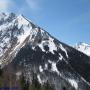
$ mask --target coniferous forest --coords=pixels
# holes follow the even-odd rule
[[[22,74],[18,80],[14,74],[9,72],[10,71],[5,71],[0,69],[0,90],[55,90],[53,86],[48,83],[48,81],[45,83],[41,85],[38,80],[36,75],[37,74],[33,75],[32,83],[31,83],[28,81],[26,81],[24,75]]]

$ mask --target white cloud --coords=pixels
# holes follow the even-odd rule
[[[0,11],[5,12],[7,12],[9,8],[12,4],[12,1],[10,0],[0,0]]]
[[[27,5],[28,3],[29,8],[33,10],[37,10],[40,9],[41,0],[26,0]]]

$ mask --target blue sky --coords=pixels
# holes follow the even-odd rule
[[[0,0],[0,11],[3,12],[14,12],[18,14],[22,14],[26,17],[31,20],[36,24],[43,28],[55,37],[61,41],[66,43],[70,45],[73,45],[77,43],[78,42],[84,42],[90,44],[90,0]]]

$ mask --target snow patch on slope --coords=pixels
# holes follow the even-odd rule
[[[42,83],[42,79],[41,81],[40,75],[37,75],[38,80],[41,85]]]
[[[39,44],[38,45],[41,49],[44,53],[45,52],[43,44],[45,41],[43,41]]]
[[[78,89],[78,84],[75,80],[71,79],[68,79],[69,83],[74,87],[76,88],[74,89]]]
[[[57,48],[54,42],[54,39],[50,37],[49,36],[49,40],[45,41],[43,41],[39,44],[37,45],[43,50],[41,51],[45,52],[44,46],[47,45],[49,48],[49,53],[50,51],[53,55],[54,54],[54,50],[57,51]]]
[[[50,37],[49,38],[49,51],[53,53],[54,55],[54,51],[52,50],[56,50],[57,52],[57,48],[54,42],[54,39]]]
[[[43,72],[43,69],[41,65],[39,67],[39,71],[42,72]]]
[[[59,60],[62,60],[63,58],[63,57],[59,52]]]
[[[51,65],[51,71],[56,72],[59,76],[60,74],[58,68],[57,70],[56,62],[55,62],[48,60],[48,61]]]
[[[66,50],[62,45],[61,43],[60,46],[60,47],[62,51],[64,51],[68,59],[68,54]]]
[[[45,63],[45,68],[43,69],[47,70],[48,69],[48,65],[49,64]]]

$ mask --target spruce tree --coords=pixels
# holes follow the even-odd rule
[[[22,76],[20,82],[20,90],[29,90],[29,82],[26,82],[26,81],[23,75]]]

